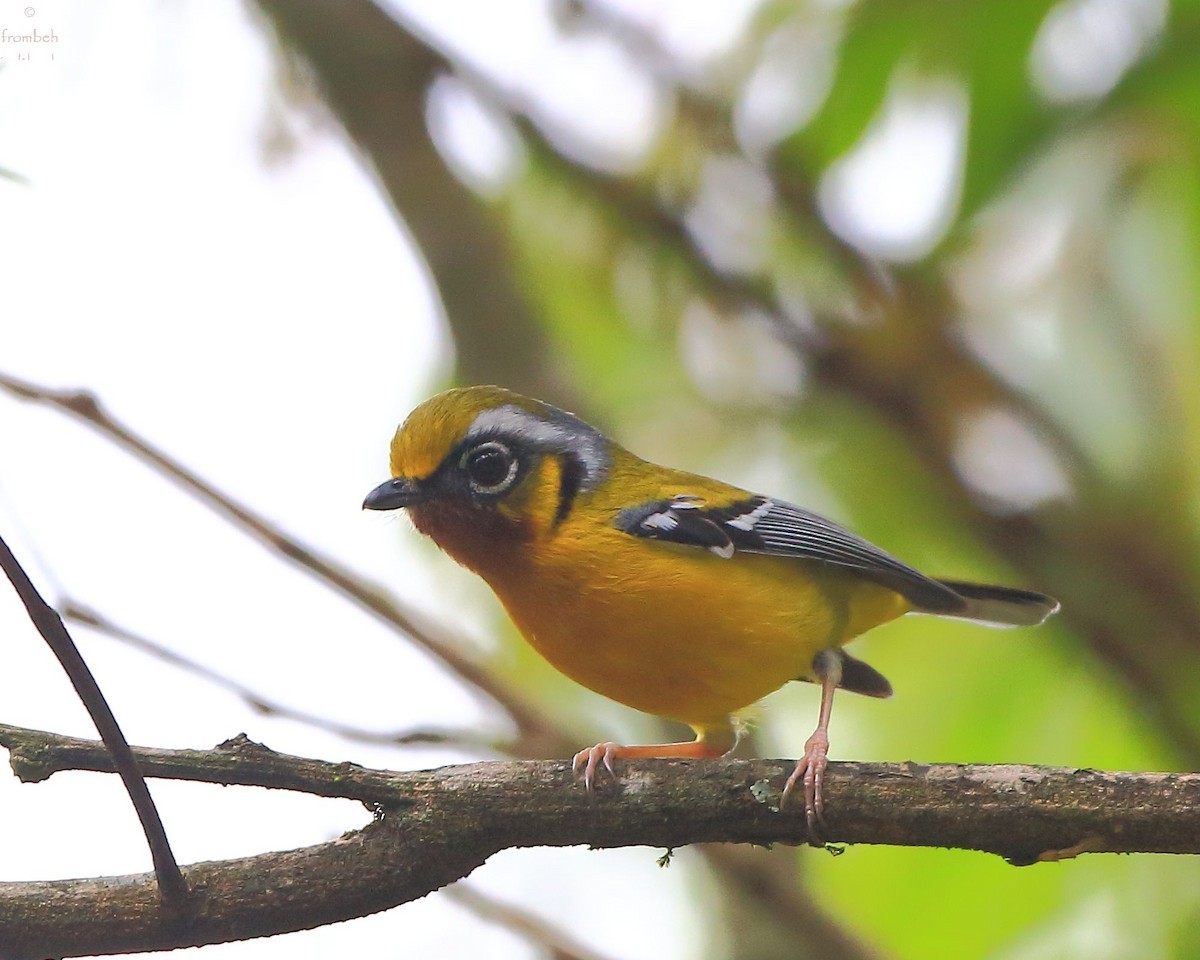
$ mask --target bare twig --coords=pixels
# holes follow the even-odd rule
[[[803,810],[778,810],[779,792],[791,760],[649,761],[623,764],[619,781],[605,780],[594,795],[582,789],[566,761],[491,762],[399,773],[290,757],[238,738],[210,751],[137,750],[135,756],[149,775],[226,784],[253,784],[363,800],[387,811],[377,823],[326,845],[186,868],[187,881],[205,897],[205,909],[185,928],[170,925],[148,899],[152,876],[0,885],[0,920],[6,960],[159,949],[263,936],[360,916],[414,899],[466,875],[500,849],[534,846],[671,847],[710,842],[801,844],[808,836]],[[995,852],[1018,864],[1060,859],[1086,852],[1200,853],[1200,774],[1119,773],[1026,766],[831,763],[826,782],[828,836],[840,842],[952,847]],[[0,726],[0,743],[9,748],[19,776],[38,779],[62,769],[111,770],[112,760],[100,743]]]
[[[175,906],[181,904],[187,895],[187,886],[172,853],[161,819],[131,750],[103,694],[58,614],[46,603],[4,540],[0,537],[0,566],[11,581],[31,620],[62,666],[103,740],[102,749],[119,774],[143,828],[150,851],[159,890],[164,901]]]
[[[172,480],[247,535],[416,643],[464,681],[500,705],[516,725],[523,755],[536,756],[563,754],[571,749],[557,728],[522,696],[460,650],[452,640],[422,622],[420,616],[405,609],[380,587],[374,587],[328,556],[290,536],[228,494],[211,485],[106,412],[94,395],[82,390],[54,390],[0,373],[0,388],[19,398],[48,405],[75,417]]]
[[[441,746],[511,755],[515,752],[511,743],[483,731],[465,728],[421,727],[396,731],[382,731],[359,727],[298,709],[271,698],[225,674],[115,623],[105,615],[67,598],[59,602],[59,611],[64,619],[86,626],[131,648],[177,668],[236,696],[247,706],[258,713],[290,720],[333,734],[349,741],[389,746]]]

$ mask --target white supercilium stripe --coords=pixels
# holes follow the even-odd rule
[[[509,436],[527,442],[533,449],[574,454],[584,469],[583,490],[592,489],[604,475],[609,465],[609,459],[602,434],[574,416],[547,406],[548,414],[561,420],[545,419],[512,403],[481,412],[475,419],[467,432],[467,438],[488,435]]]

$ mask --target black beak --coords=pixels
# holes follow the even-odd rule
[[[433,495],[430,491],[421,489],[417,481],[407,478],[399,477],[384,482],[371,491],[364,500],[362,505],[363,509],[386,511],[408,507],[433,499]]]

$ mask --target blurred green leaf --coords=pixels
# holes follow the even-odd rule
[[[1028,78],[1028,59],[1033,39],[1050,5],[1043,0],[1011,0],[951,5],[915,0],[908,2],[866,2],[857,4],[848,16],[833,87],[818,116],[781,148],[781,155],[815,174],[854,146],[882,107],[900,68],[909,68],[917,77],[934,76],[962,82],[970,100],[966,171],[962,200],[963,213],[970,213],[995,192],[1017,163],[1025,159],[1028,146],[1043,133],[1051,117],[1032,91]]]

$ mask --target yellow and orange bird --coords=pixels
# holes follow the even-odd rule
[[[844,651],[844,645],[871,628],[910,612],[1007,625],[1038,625],[1059,608],[1056,600],[1036,592],[929,578],[831,521],[781,500],[640,459],[570,413],[498,387],[476,386],[445,391],[418,406],[397,430],[391,446],[391,478],[369,493],[363,507],[375,510],[407,509],[417,529],[490,584],[524,637],[559,671],[598,693],[645,712],[685,722],[697,735],[692,742],[630,746],[607,742],[579,751],[573,761],[591,790],[600,762],[610,771],[620,757],[717,757],[735,745],[734,715],[792,679],[821,684],[820,719],[784,789],[784,801],[802,781],[806,816],[813,837],[823,812],[822,790],[833,692],[838,688],[888,698],[892,687],[880,673]]]

